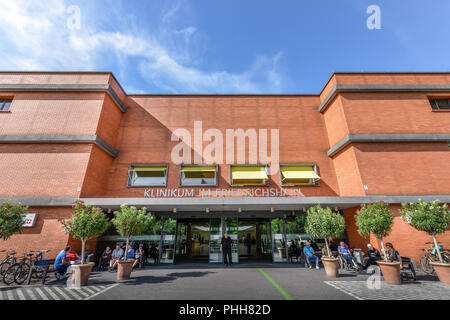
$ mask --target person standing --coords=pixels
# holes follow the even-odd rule
[[[232,262],[231,250],[232,242],[231,238],[229,238],[227,232],[225,232],[224,235],[221,240],[220,250],[221,250],[223,257],[223,261],[224,265],[226,265],[231,266]]]

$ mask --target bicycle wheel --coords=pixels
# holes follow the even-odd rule
[[[9,262],[5,262],[1,264],[0,267],[0,275],[2,276],[4,275],[6,271],[11,265]]]
[[[17,267],[14,273],[14,282],[19,285],[23,284],[27,278],[30,270],[30,265],[26,263],[19,265],[18,269]]]
[[[424,273],[429,275],[433,274],[434,270],[434,268],[429,264],[429,260],[425,257],[421,257],[419,260],[419,262],[420,270]]]
[[[3,276],[3,282],[7,285],[11,285],[13,282],[14,284],[14,277],[16,269],[21,265],[17,263],[10,266],[5,272]]]

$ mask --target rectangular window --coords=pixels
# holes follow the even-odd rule
[[[0,111],[9,111],[12,101],[12,99],[0,99]]]
[[[431,99],[429,100],[433,110],[450,110],[450,99]]]
[[[131,165],[129,172],[128,186],[133,187],[167,187],[167,179],[168,165]]]
[[[267,166],[265,165],[231,165],[231,186],[268,186],[268,181]]]
[[[215,165],[182,165],[180,171],[181,169],[180,176],[180,186],[217,186],[217,175],[218,167]]]
[[[314,164],[281,164],[280,168],[281,186],[317,186],[319,182],[320,178],[317,172],[317,166]]]

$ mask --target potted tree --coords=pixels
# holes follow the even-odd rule
[[[7,240],[16,233],[20,233],[22,230],[24,222],[23,216],[27,211],[29,207],[18,204],[13,204],[9,202],[3,202],[0,206],[0,239]]]
[[[383,202],[378,202],[371,204],[363,204],[357,212],[356,219],[356,224],[358,228],[358,232],[361,236],[366,237],[370,236],[372,233],[380,242],[381,246],[381,250],[384,256],[384,261],[377,261],[383,275],[385,282],[391,284],[401,284],[400,266],[400,262],[389,262],[384,246],[383,238],[389,235],[393,224],[394,218],[388,204]]]
[[[119,261],[118,268],[117,279],[122,280],[129,279],[130,277],[134,260],[128,259],[128,248],[131,236],[136,235],[140,235],[147,229],[151,219],[149,215],[147,215],[147,210],[145,207],[139,210],[135,207],[124,204],[120,206],[120,211],[115,211],[112,223],[120,235],[126,238],[126,246],[124,260]]]
[[[84,201],[76,200],[73,204],[74,213],[68,221],[64,219],[61,221],[64,231],[75,239],[79,239],[82,245],[81,252],[81,264],[75,265],[72,266],[72,285],[76,287],[83,286],[87,284],[90,273],[95,263],[85,263],[85,250],[86,242],[91,239],[99,236],[105,232],[108,228],[110,223],[101,208],[85,205]]]
[[[450,263],[444,261],[437,242],[436,235],[444,233],[449,228],[450,222],[450,211],[447,210],[448,206],[447,204],[442,204],[436,200],[428,203],[419,198],[418,203],[402,203],[402,208],[400,211],[404,220],[418,230],[428,233],[433,239],[434,245],[438,254],[439,261],[429,263],[434,267],[434,268],[441,282],[450,285]]]
[[[314,238],[324,238],[327,254],[328,255],[322,257],[321,259],[328,277],[335,278],[339,276],[339,260],[333,257],[328,242],[328,237],[336,237],[342,235],[345,231],[345,220],[343,216],[329,208],[323,208],[319,205],[317,205],[308,209],[306,218],[305,231]]]

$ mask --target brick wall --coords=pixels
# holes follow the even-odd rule
[[[0,248],[3,249],[15,250],[18,252],[17,257],[19,257],[30,250],[52,250],[44,256],[53,258],[67,245],[69,238],[64,232],[59,220],[69,218],[73,213],[72,208],[62,207],[30,207],[28,212],[38,214],[35,226],[32,228],[24,228],[22,234],[13,235],[11,238],[6,241],[0,241]]]
[[[393,226],[390,235],[383,239],[384,243],[391,242],[401,255],[413,258],[416,263],[421,256],[423,256],[423,252],[418,249],[422,248],[430,248],[431,244],[426,244],[426,242],[433,242],[432,237],[427,234],[412,227],[403,220],[399,212],[400,206],[398,205],[391,205],[391,210],[395,217]],[[361,248],[365,251],[367,251],[367,243],[370,243],[378,249],[381,250],[380,243],[373,235],[369,238],[363,238],[358,234],[354,216],[356,215],[356,211],[359,207],[344,210],[344,217],[346,221],[347,232],[349,239],[352,248]],[[450,229],[443,234],[437,236],[438,241],[443,243],[444,248],[450,248]]]

